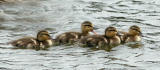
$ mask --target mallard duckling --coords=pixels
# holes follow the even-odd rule
[[[89,32],[94,32],[92,33],[96,34],[93,30],[93,24],[91,22],[87,21],[86,21],[82,23],[81,26],[81,32],[66,32],[61,34],[56,37],[56,39],[55,39],[58,44],[72,44],[76,42],[81,38],[85,36],[88,36],[89,34]]]
[[[99,46],[97,47],[110,46],[116,46],[120,44],[121,43],[121,39],[120,38],[117,34],[117,29],[114,27],[109,27],[105,29],[105,34],[103,35],[94,35],[85,37],[80,40],[80,43],[84,44],[86,46],[92,47]]]
[[[50,36],[48,32],[44,30],[42,30],[38,32],[37,37],[38,38],[31,37],[27,37],[12,41],[11,43],[10,41],[10,44],[18,48],[22,48],[33,49],[40,50],[41,49],[45,49],[53,45],[53,41]]]
[[[137,42],[141,41],[141,33],[142,35],[140,27],[136,26],[138,25],[134,25],[129,28],[129,32],[122,32],[121,30],[121,33],[125,35],[122,35],[122,38],[123,43],[130,42]]]

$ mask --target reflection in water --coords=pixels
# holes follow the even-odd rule
[[[138,48],[143,47],[143,44],[140,42],[129,42],[131,43],[126,43],[125,45],[132,48]]]
[[[159,38],[160,31],[159,33],[160,27],[159,22],[160,22],[159,18],[160,12],[160,1],[158,0],[110,0],[57,0],[16,0],[13,2],[8,2],[0,3],[0,33],[1,31],[0,38],[0,69],[3,70],[38,70],[36,69],[43,70],[100,70],[115,69],[128,70],[133,69],[138,70],[159,70],[160,42]],[[95,47],[91,48],[85,47],[81,47],[76,45],[68,46],[54,46],[46,50],[42,50],[38,51],[27,49],[12,49],[11,45],[5,44],[8,42],[26,36],[35,36],[38,31],[45,29],[52,33],[52,37],[54,38],[58,35],[64,32],[69,31],[80,31],[80,23],[87,20],[92,21],[97,28],[96,33],[103,34],[105,28],[109,26],[115,26],[118,30],[122,30],[127,31],[131,25],[137,25],[141,27],[144,36],[142,42],[143,43],[129,43],[121,45],[114,47],[109,47],[97,48]]]

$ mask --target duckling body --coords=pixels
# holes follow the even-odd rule
[[[108,46],[115,46],[120,44],[121,42],[121,40],[119,36],[117,36],[117,30],[113,27],[108,27],[107,29],[106,27],[105,34],[103,35],[94,35],[85,37],[80,40],[80,43],[85,44],[87,46],[97,46],[101,47]]]
[[[141,30],[138,26],[134,25],[130,27],[129,32],[123,32],[124,36],[123,34],[122,37],[123,43],[132,42],[137,42],[141,41]]]
[[[81,28],[82,32],[66,32],[61,34],[56,37],[56,39],[55,39],[58,44],[72,44],[76,42],[81,38],[85,36],[88,36],[89,34],[89,32],[93,32],[93,24],[90,22],[88,21],[86,21],[82,23]]]
[[[77,32],[67,32],[62,34],[58,36],[57,35],[56,42],[57,42],[65,44],[69,43],[73,43],[77,41],[77,40],[81,38],[82,34],[81,36],[81,33]]]
[[[53,45],[53,42],[54,40],[50,38],[50,36],[48,32],[44,30],[43,30],[39,32],[38,31],[37,38],[31,37],[26,37],[16,40],[10,42],[10,44],[14,46],[15,47],[19,48],[23,48],[26,49],[24,48],[29,49],[36,49],[40,50],[41,49],[45,49]]]
[[[31,48],[29,49],[34,48],[38,47],[39,43],[36,39],[37,38],[31,37],[24,37],[26,38],[22,38],[17,40],[12,41],[11,44],[16,47],[23,48],[29,48],[27,49]]]
[[[128,35],[124,35],[123,38],[125,43],[128,42],[137,42],[141,41],[141,36],[136,36]]]
[[[119,36],[113,36],[115,37],[106,38],[110,41],[108,41],[110,46],[116,46],[120,44],[121,42],[121,40]]]
[[[87,36],[81,39],[80,42],[81,43],[86,46],[88,47],[92,47],[101,46],[108,44],[108,42],[106,38],[102,35],[90,35],[92,36]]]

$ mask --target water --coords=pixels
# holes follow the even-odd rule
[[[159,25],[160,19],[160,0],[14,0],[16,1],[11,1],[3,3],[0,3],[0,33],[1,31],[0,38],[0,70],[59,70],[159,70],[160,68],[160,39],[159,41],[160,35],[160,23]],[[52,36],[54,38],[59,34],[68,31],[80,31],[80,27],[81,23],[86,20],[91,21],[97,28],[96,33],[103,34],[105,28],[109,26],[114,26],[119,30],[128,31],[128,28],[132,25],[137,25],[141,27],[144,36],[142,41],[142,45],[139,47],[130,47],[130,45],[121,45],[116,47],[111,50],[113,51],[108,52],[104,50],[93,50],[89,48],[83,48],[75,45],[73,46],[55,46],[48,49],[50,50],[42,50],[38,51],[27,49],[12,49],[12,45],[6,45],[6,43],[12,40],[26,36],[36,36],[36,33],[40,30],[45,29],[53,33]]]

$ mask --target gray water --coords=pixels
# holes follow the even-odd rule
[[[16,0],[11,2],[0,3],[0,45],[0,70],[160,70],[160,28],[160,0]],[[95,31],[99,34],[103,34],[106,27],[110,26],[114,26],[119,30],[128,31],[128,28],[132,25],[137,25],[141,27],[143,33],[142,44],[141,46],[135,48],[125,44],[124,45],[120,45],[112,49],[112,51],[108,52],[104,50],[93,50],[89,48],[85,48],[74,45],[72,46],[56,46],[52,47],[47,50],[42,50],[38,51],[29,49],[13,49],[11,45],[7,45],[6,43],[13,40],[27,36],[36,36],[36,33],[40,30],[45,29],[52,33],[52,37],[55,38],[57,35],[67,31],[80,31],[80,26],[82,22],[87,20],[92,22],[96,28],[99,28]]]

